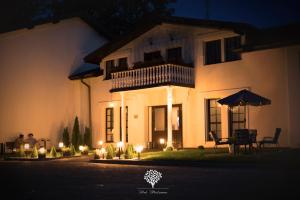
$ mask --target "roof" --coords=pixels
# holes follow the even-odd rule
[[[17,24],[8,24],[5,26],[0,26],[0,34],[12,31],[16,31],[16,30],[25,28],[30,29],[34,28],[36,26],[48,23],[59,23],[59,21],[75,17],[79,17],[97,32],[102,36],[106,38],[107,39],[111,39],[111,38],[110,34],[106,31],[106,29],[98,25],[97,21],[91,16],[87,15],[89,14],[80,13],[79,14],[67,15],[62,16],[59,18],[49,18],[37,20],[33,22],[25,22]]]
[[[96,77],[103,75],[103,70],[100,69],[99,65],[91,64],[87,63],[83,63],[70,74],[68,78],[71,80],[76,80],[85,78]]]
[[[155,18],[151,18],[143,20],[143,23],[137,25],[137,28],[133,31],[125,36],[119,38],[115,40],[110,42],[103,46],[97,49],[89,54],[84,58],[85,62],[91,63],[98,64],[100,63],[102,59],[111,53],[122,47],[151,29],[158,25],[165,23],[169,24],[182,25],[199,27],[210,28],[214,28],[227,30],[231,30],[235,32],[240,33],[250,32],[256,30],[256,28],[248,24],[244,23],[239,23],[222,21],[210,20],[196,19],[192,18],[178,17],[170,16],[172,17]]]
[[[247,52],[266,49],[275,48],[292,45],[299,44],[300,44],[300,23],[293,23],[295,24],[291,24],[283,26],[264,29],[262,29],[256,32],[253,32],[247,36],[247,44],[242,47],[243,48],[236,50],[242,52]]]

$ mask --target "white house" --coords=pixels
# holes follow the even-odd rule
[[[116,142],[121,141],[133,144],[142,144],[148,147],[157,147],[162,138],[170,145],[181,148],[196,147],[200,145],[209,146],[214,145],[207,133],[211,130],[217,132],[220,137],[229,137],[236,128],[245,128],[258,129],[258,141],[265,136],[273,136],[276,127],[283,128],[279,143],[283,146],[300,146],[300,131],[296,120],[300,118],[298,103],[300,99],[298,88],[300,84],[299,59],[300,46],[293,39],[299,39],[296,33],[291,32],[288,28],[260,31],[246,24],[172,17],[150,23],[138,28],[132,34],[117,41],[110,42],[88,55],[85,60],[92,63],[99,64],[104,73],[103,77],[89,79],[92,90],[92,121],[95,141]],[[236,107],[232,110],[219,104],[215,101],[243,89],[247,89],[267,97],[272,100],[272,105],[261,107]]]
[[[258,140],[265,136],[273,136],[276,127],[281,127],[280,146],[300,147],[300,129],[296,122],[300,117],[300,95],[298,89],[300,85],[300,60],[299,29],[259,30],[247,24],[173,17],[164,19],[154,20],[139,27],[132,33],[118,40],[109,42],[79,18],[64,20],[56,24],[45,24],[30,30],[19,30],[0,35],[1,102],[0,123],[1,142],[13,139],[20,132],[33,132],[37,138],[45,137],[57,142],[60,138],[62,128],[66,126],[71,127],[75,116],[79,116],[82,125],[92,127],[94,147],[100,139],[106,143],[115,143],[121,141],[130,144],[140,144],[150,148],[158,147],[160,139],[164,139],[168,145],[172,145],[178,148],[188,148],[202,145],[208,147],[214,145],[207,133],[212,130],[222,137],[229,137],[235,128],[249,128],[258,130]],[[220,105],[215,101],[243,89],[247,89],[271,99],[271,105],[260,107],[238,107],[231,109]],[[81,63],[84,57],[85,62],[90,64]],[[96,70],[91,64],[97,65]]]

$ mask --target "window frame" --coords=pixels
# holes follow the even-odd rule
[[[206,125],[207,127],[205,140],[206,142],[210,142],[213,141],[213,140],[209,134],[209,132],[211,131],[211,127],[213,123],[215,126],[216,133],[221,139],[222,131],[222,111],[220,106],[218,106],[218,104],[217,100],[221,99],[219,98],[209,98],[211,99],[206,99],[206,120],[207,124]],[[216,118],[216,120],[215,122],[211,122],[211,108],[215,108],[215,112],[214,114]],[[215,101],[215,107],[211,107],[211,101]],[[218,130],[218,125],[220,125],[220,130]],[[218,115],[220,120],[219,122],[218,120]],[[219,110],[219,115],[218,112],[218,108]]]
[[[179,62],[183,61],[183,56],[182,47],[180,46],[176,47],[168,48],[166,50],[166,58],[167,62],[174,62],[178,61],[176,62],[180,61]],[[170,59],[170,55],[169,57],[171,51],[174,51],[175,53],[175,50],[180,50],[177,52],[181,52],[180,53],[179,57],[175,57]]]
[[[213,39],[215,40],[204,41],[204,65],[210,65],[215,64],[222,63],[223,51],[222,39]],[[208,63],[208,58],[207,54],[208,56],[207,49],[208,49],[207,46],[208,43],[212,43],[214,42],[218,42],[219,44],[220,52],[219,61],[211,63]]]
[[[108,143],[113,143],[114,141],[114,135],[113,131],[114,127],[114,108],[112,107],[108,107],[107,109],[106,107],[105,118],[105,125],[106,141]],[[111,136],[112,140],[108,140],[108,135],[112,135]],[[110,115],[108,115],[108,110],[110,110]],[[109,118],[107,117],[110,117],[110,121],[106,120]],[[109,129],[111,133],[109,134],[108,131]],[[110,123],[110,125],[108,128],[108,123]]]
[[[112,60],[106,60],[105,63],[105,78],[106,80],[111,79],[111,71],[112,73],[114,66],[115,68],[115,63],[114,59],[110,59]],[[110,68],[108,67],[108,63],[111,63]]]
[[[224,62],[229,62],[234,61],[241,60],[241,54],[236,52],[234,52],[231,50],[238,48],[240,48],[242,43],[242,39],[240,35],[236,36],[233,36],[224,38]],[[232,40],[233,39],[239,39],[235,41],[233,41],[235,46],[235,42],[239,41],[239,45],[238,43],[237,48],[236,46],[229,48],[231,47],[227,47],[228,43],[227,42],[228,40]],[[227,55],[232,54],[229,56]]]

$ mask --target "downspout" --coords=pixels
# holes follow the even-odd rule
[[[87,87],[88,91],[88,104],[89,110],[88,108],[89,116],[89,127],[92,134],[92,115],[91,100],[91,86],[85,82],[83,81],[85,80],[81,79],[81,83],[85,85]]]

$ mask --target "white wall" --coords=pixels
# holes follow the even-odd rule
[[[300,99],[299,88],[300,83],[299,62],[300,46],[264,50],[246,53],[242,53],[242,60],[209,65],[203,65],[203,45],[205,41],[220,39],[237,35],[229,31],[194,29],[179,27],[176,33],[182,38],[173,44],[167,41],[168,31],[175,31],[174,27],[162,25],[155,28],[108,56],[103,60],[115,59],[125,56],[129,56],[129,65],[136,61],[140,61],[144,52],[161,49],[163,53],[169,46],[182,45],[185,58],[192,56],[195,64],[195,89],[175,87],[173,100],[173,104],[182,104],[183,114],[183,147],[196,147],[200,145],[211,146],[215,143],[205,141],[206,125],[206,115],[205,100],[212,98],[222,98],[244,89],[248,89],[272,100],[272,105],[257,107],[250,107],[249,119],[247,116],[247,124],[250,119],[250,129],[258,129],[258,141],[265,136],[273,136],[276,127],[282,128],[280,139],[280,146],[300,146],[300,131],[297,122],[300,117],[298,103]],[[164,86],[154,88],[125,92],[126,104],[129,108],[129,143],[147,143],[149,131],[148,106],[167,105],[166,90]],[[119,136],[119,119],[120,93],[109,94],[111,87],[111,81],[102,81],[103,76],[100,80],[95,81],[96,85],[93,90],[96,95],[94,102],[94,112],[95,129],[99,130],[97,137],[105,141],[105,108],[112,106],[110,102],[114,102],[115,110],[115,123],[116,143]],[[222,106],[222,137],[228,137],[229,128],[228,121],[228,110],[227,106]],[[181,37],[184,33],[190,33],[188,40]],[[148,38],[153,38],[153,45],[149,46]]]
[[[69,126],[69,132],[71,133],[75,116],[78,115],[82,125],[88,125],[87,89],[78,81],[70,81],[68,78],[72,70],[78,66],[85,55],[95,49],[102,45],[105,40],[101,37],[91,28],[79,18],[72,18],[58,22],[56,25],[51,23],[37,26],[30,30],[24,29],[2,34],[0,36],[0,101],[0,142],[4,142],[13,140],[21,133],[26,134],[32,132],[37,139],[42,138],[50,138],[55,145],[61,136],[63,127]]]

